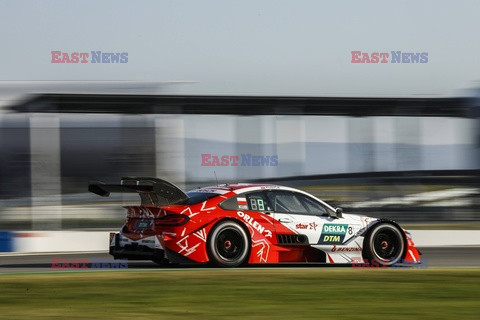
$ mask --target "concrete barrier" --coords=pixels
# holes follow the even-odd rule
[[[110,231],[26,231],[24,232],[12,232],[7,236],[11,238],[11,245],[8,250],[12,251],[26,253],[55,252],[108,251],[109,239],[109,235]],[[422,247],[461,246],[480,246],[480,230],[412,230],[411,233],[416,246]]]
[[[58,252],[93,251],[108,251],[109,231],[28,231],[24,232],[13,232],[13,250],[16,252]]]
[[[480,230],[411,230],[410,232],[417,247],[431,247],[454,246],[480,246]]]

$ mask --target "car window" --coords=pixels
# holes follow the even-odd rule
[[[309,214],[322,215],[328,215],[327,209],[318,202],[313,199],[302,194],[296,193],[296,195],[302,203],[307,209]]]
[[[295,213],[317,215],[324,215],[328,214],[327,210],[322,204],[307,196],[300,193],[287,191],[268,191],[267,194],[268,199],[274,208],[274,212],[281,213]]]
[[[281,213],[308,213],[307,209],[301,202],[295,194],[296,193],[285,191],[268,191],[267,194],[268,198],[273,206],[274,212]]]
[[[217,193],[198,192],[194,191],[191,191],[186,193],[188,197],[186,204],[191,205],[199,203],[212,198],[221,195]]]
[[[262,192],[255,192],[248,194],[241,194],[237,196],[227,199],[223,201],[219,204],[221,208],[228,210],[239,210],[262,211],[273,211],[268,204],[265,197]]]
[[[242,206],[242,204],[239,205],[237,198],[238,197],[232,197],[222,201],[219,205],[220,207],[226,210],[240,210]],[[241,209],[244,210],[245,208]]]

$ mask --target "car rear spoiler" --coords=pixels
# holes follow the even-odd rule
[[[100,181],[90,182],[88,190],[91,192],[104,197],[108,197],[112,193],[138,193],[140,196],[142,201],[142,205],[152,205],[159,206],[171,204],[178,204],[186,202],[189,198],[183,191],[173,184],[162,179],[146,177],[122,177],[120,184],[106,184]]]

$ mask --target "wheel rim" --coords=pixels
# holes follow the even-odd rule
[[[384,262],[390,262],[399,259],[402,251],[402,246],[403,242],[401,238],[396,229],[388,229],[384,228],[379,231],[375,236],[373,240],[373,245],[374,253],[377,259]]]
[[[229,227],[224,229],[220,231],[216,239],[215,244],[215,249],[219,257],[226,261],[233,262],[231,261],[236,261],[243,256],[244,252],[245,244],[243,240],[242,234],[237,230]]]

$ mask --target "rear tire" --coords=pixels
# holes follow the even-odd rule
[[[370,265],[376,263],[381,266],[391,266],[401,260],[404,256],[406,248],[406,242],[401,229],[395,225],[390,223],[379,223],[374,225],[365,238],[364,243],[363,255]]]
[[[237,267],[246,264],[249,258],[250,246],[249,237],[246,230],[239,224],[233,221],[226,220],[219,222],[211,231],[207,243],[207,251],[211,263],[217,266],[224,267]]]

